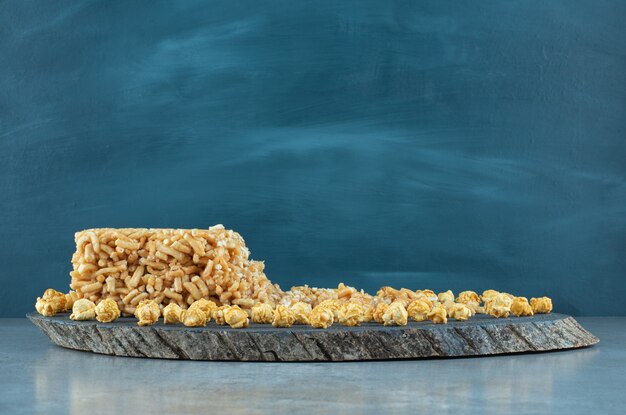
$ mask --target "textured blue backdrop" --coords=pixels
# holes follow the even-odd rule
[[[577,314],[625,314],[626,289],[626,1],[437,1],[415,2],[345,1],[302,2],[4,1],[0,9],[0,316],[21,315],[32,308],[35,296],[50,286],[67,289],[74,231],[90,227],[204,227],[220,222],[241,232],[257,259],[265,259],[269,277],[285,286],[304,283],[327,287],[342,281],[372,290],[382,285],[455,290],[497,288],[530,296],[544,294],[554,297],[557,310]]]

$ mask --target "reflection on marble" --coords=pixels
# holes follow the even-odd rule
[[[68,350],[54,346],[25,320],[4,322],[0,328],[0,346],[4,378],[0,405],[13,413],[58,412],[82,415],[98,408],[117,413],[140,413],[151,411],[162,413],[200,413],[225,411],[230,414],[293,412],[295,408],[306,413],[401,413],[436,409],[440,412],[503,413],[588,412],[592,410],[608,413],[626,404],[622,390],[626,353],[624,346],[626,318],[602,319],[582,319],[581,324],[600,337],[602,343],[590,348],[570,351],[496,357],[411,361],[326,363],[253,363],[176,361],[115,357]],[[7,376],[14,383],[11,396],[5,388]]]

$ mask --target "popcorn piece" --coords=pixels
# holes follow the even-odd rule
[[[206,326],[207,322],[207,316],[205,312],[199,307],[191,308],[191,307],[186,310],[182,311],[181,315],[181,319],[183,324],[188,327],[202,327]]]
[[[268,324],[272,323],[273,317],[273,313],[274,313],[273,309],[269,304],[265,303],[258,303],[252,307],[251,312],[252,322],[257,323],[264,324]]]
[[[328,299],[330,300],[326,300],[318,305],[329,309],[333,312],[335,322],[339,320],[339,311],[341,307],[341,303],[337,300],[336,300]]]
[[[491,289],[487,289],[489,290],[485,290],[482,295],[481,298],[483,302],[487,302],[490,299],[498,294],[499,294],[499,292],[495,290]]]
[[[457,303],[465,304],[469,308],[471,312],[471,316],[482,310],[480,306],[480,296],[473,291],[464,291],[459,294],[456,300]],[[448,308],[454,307],[454,304],[450,304]]]
[[[481,301],[480,296],[479,298],[478,294],[472,291],[464,291],[460,293],[456,300],[457,303],[467,304],[472,303],[479,305]]]
[[[416,293],[419,296],[424,296],[432,302],[434,302],[438,300],[438,298],[436,294],[432,290],[428,289],[424,290],[417,290]]]
[[[405,307],[412,301],[418,298],[419,294],[411,290],[404,288],[398,290],[387,286],[382,288],[377,292],[377,296],[385,302],[389,304],[396,301],[400,301]],[[433,294],[436,300],[436,295]]]
[[[505,318],[509,317],[510,312],[510,308],[505,306],[501,306],[495,305],[490,308],[489,314],[494,317],[499,318]]]
[[[534,313],[537,314],[547,314],[551,312],[553,307],[552,302],[550,298],[544,296],[544,297],[535,298],[531,298],[530,304]]]
[[[343,283],[339,283],[338,287],[336,290],[338,299],[342,299],[348,301],[350,300],[353,295],[357,293],[357,289],[353,287],[347,286]]]
[[[351,302],[344,303],[340,309],[339,314],[339,323],[346,326],[358,326],[363,322],[364,318],[364,313],[365,311],[363,306],[357,302],[349,301]]]
[[[418,293],[417,299],[424,301],[427,305],[428,304],[431,309],[433,305],[434,305],[434,303],[438,302],[438,301],[437,297],[434,301],[426,295],[422,293],[420,293],[419,295]]]
[[[318,305],[312,311],[310,317],[310,325],[315,328],[327,328],[331,326],[334,322],[334,312],[330,307],[326,307]]]
[[[206,322],[210,321],[214,310],[217,309],[217,305],[212,301],[207,300],[202,298],[195,301],[190,305],[189,309],[197,309],[204,313],[206,317]]]
[[[53,301],[48,300],[38,297],[35,304],[36,311],[40,314],[44,316],[54,316],[57,312],[52,302]]]
[[[444,304],[450,302],[454,302],[454,295],[452,291],[451,290],[447,290],[449,291],[443,292],[438,294],[438,301]]]
[[[169,303],[162,311],[164,324],[177,324],[178,322],[182,322],[183,318],[183,310],[178,304],[174,303]]]
[[[110,298],[106,298],[97,305],[95,309],[96,319],[100,322],[106,323],[111,322],[115,320],[120,317],[121,312],[117,303],[117,302]]]
[[[469,319],[473,315],[471,310],[466,304],[460,303],[454,303],[447,311],[447,315],[456,320],[461,321],[465,321]]]
[[[225,323],[225,312],[230,306],[224,305],[226,306],[220,306],[213,310],[212,315],[213,318],[218,325],[224,325]]]
[[[515,297],[510,308],[511,313],[512,313],[516,316],[533,316],[534,314],[532,309],[526,297]]]
[[[494,295],[486,298],[485,303],[485,311],[489,314],[491,310],[494,306],[510,307],[512,303],[512,299],[504,293],[498,293]]]
[[[389,305],[387,303],[381,302],[374,307],[373,312],[373,319],[378,323],[384,323],[383,318],[383,316],[387,309]]]
[[[408,316],[414,320],[418,322],[426,320],[428,315],[432,307],[431,303],[428,299],[424,297],[413,301],[407,309]]]
[[[290,327],[294,324],[296,320],[296,314],[287,307],[282,305],[276,307],[274,314],[274,318],[271,324],[275,327]]]
[[[311,305],[303,302],[298,302],[290,307],[291,311],[295,314],[296,318],[296,323],[303,324],[309,324],[309,320],[312,310]]]
[[[283,295],[280,301],[280,305],[290,306],[300,301],[308,303],[312,305],[312,307],[318,305],[322,302],[330,299],[334,300],[337,299],[337,295],[338,289],[320,288],[312,288],[307,285],[302,286],[297,286],[293,287]],[[273,307],[275,304],[269,303]],[[354,289],[355,293],[356,289]]]
[[[191,304],[191,307],[199,307],[206,313],[210,316],[212,316],[212,312],[218,307],[215,302],[208,300],[204,298],[202,298],[195,301],[195,302]]]
[[[511,295],[506,293],[499,293],[495,295],[490,297],[489,297],[485,303],[485,312],[490,315],[497,318],[504,318],[508,317],[511,310],[511,305],[513,304],[513,300]]]
[[[160,310],[159,306],[156,302],[152,300],[147,299],[141,301],[136,308],[134,313],[135,317],[139,320],[138,323],[139,326],[151,325],[156,323],[160,315]]]
[[[358,292],[354,294],[353,294],[349,301],[356,302],[357,302],[364,306],[372,306],[375,302],[375,297],[372,296],[366,293],[362,290]]]
[[[249,323],[248,314],[238,306],[236,305],[230,307],[224,311],[224,320],[231,328],[235,329],[248,327]]]
[[[480,304],[480,302],[470,301],[466,302],[468,303],[464,303],[471,312],[472,316],[478,313],[484,313],[484,309],[483,308]]]
[[[68,292],[70,293],[65,294],[66,302],[66,310],[72,309],[74,302],[79,299],[78,294],[74,291],[72,290]]]
[[[363,310],[362,322],[370,322],[374,320],[373,315],[373,311],[374,309],[371,304],[364,304],[363,306],[362,304]]]
[[[505,318],[509,316],[511,306],[513,301],[510,294],[504,293],[499,293],[487,298],[485,304],[485,312],[497,318]]]
[[[395,325],[402,326],[407,325],[408,321],[408,314],[406,309],[401,301],[396,301],[389,305],[389,306],[383,315],[383,322],[385,326]]]
[[[74,302],[72,310],[72,314],[70,315],[70,319],[79,321],[82,320],[90,320],[94,319],[95,315],[95,311],[96,305],[91,301],[87,299],[80,299]]]
[[[443,305],[446,311],[448,316],[449,316],[450,311],[456,303],[452,301],[452,302],[441,303],[437,303]]]
[[[36,301],[35,307],[37,311],[42,315],[47,316],[52,316],[60,312],[65,312],[67,309],[67,300],[65,294],[50,288],[44,292],[43,297],[38,297]]]
[[[67,311],[67,300],[66,295],[62,293],[53,289],[49,288],[43,293],[43,298],[51,301],[54,307],[58,312],[62,312]]]
[[[430,311],[427,316],[429,320],[436,324],[446,324],[447,322],[447,313],[443,305],[441,304],[436,304]]]

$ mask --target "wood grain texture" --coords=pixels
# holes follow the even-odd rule
[[[69,320],[68,315],[45,317],[32,313],[26,316],[45,333],[53,343],[67,348],[111,355],[156,358],[201,360],[276,361],[340,361],[406,359],[492,355],[509,353],[536,352],[584,347],[596,344],[599,340],[577,323],[575,319],[567,315],[555,314],[516,318],[500,319],[480,315],[466,322],[452,321],[445,325],[435,325],[429,322],[415,323],[402,327],[386,327],[376,324],[368,324],[358,327],[333,326],[325,330],[314,329],[308,326],[294,326],[290,328],[275,328],[269,325],[252,325],[246,329],[235,330],[212,322],[205,328],[157,325],[139,328],[131,318],[122,318],[113,323],[99,323],[95,321],[77,322]]]

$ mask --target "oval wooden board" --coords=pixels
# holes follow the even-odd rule
[[[297,325],[290,328],[275,328],[270,325],[251,324],[247,329],[233,329],[210,322],[206,327],[191,328],[180,325],[163,325],[161,321],[154,326],[138,327],[134,318],[121,318],[111,323],[88,321],[77,322],[69,319],[69,314],[46,317],[31,312],[27,317],[43,331],[53,343],[66,348],[120,356],[177,359],[255,361],[335,361],[413,359],[441,357],[478,356],[526,352],[537,352],[585,347],[595,344],[600,340],[579,325],[575,319],[566,315],[554,314],[498,319],[485,315],[478,315],[465,322],[450,320],[447,325],[428,322],[410,322],[407,326],[391,327],[370,323],[357,327],[334,325],[328,329],[314,329],[309,326]]]

